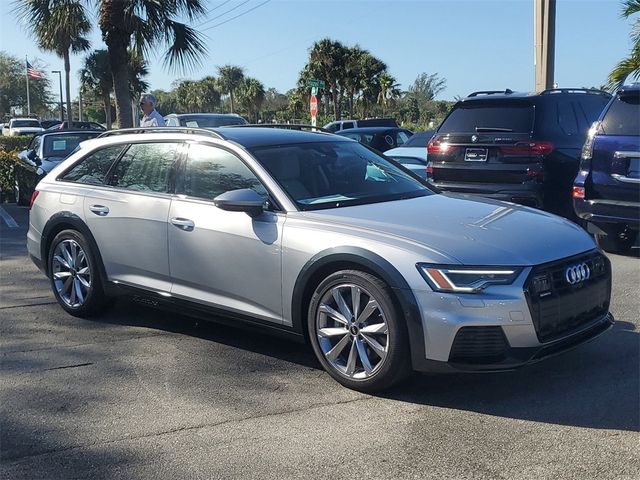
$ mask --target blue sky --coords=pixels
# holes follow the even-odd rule
[[[163,68],[161,55],[151,58],[149,81],[152,89],[168,89],[173,81],[180,78],[197,78],[216,73],[216,67],[228,63],[242,66],[247,74],[260,80],[266,88],[273,87],[283,92],[295,86],[298,74],[306,61],[310,45],[320,38],[329,37],[350,45],[358,44],[386,62],[392,74],[405,90],[421,72],[436,73],[447,79],[447,88],[438,97],[446,100],[476,90],[509,88],[521,91],[531,91],[534,85],[533,48],[533,0],[269,0],[205,0],[210,10],[207,23],[198,28],[205,36],[210,53],[197,69],[189,73],[169,72]],[[557,0],[555,81],[562,87],[598,86],[604,83],[610,70],[630,49],[629,33],[631,21],[620,18],[620,0]],[[12,0],[0,0],[1,49],[20,58],[27,56],[48,71],[63,68],[62,60],[40,50],[12,13]],[[72,89],[78,90],[77,72],[81,66],[82,55],[72,58]],[[103,46],[95,17],[96,27],[90,38],[95,49]]]

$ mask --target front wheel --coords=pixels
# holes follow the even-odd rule
[[[65,311],[75,316],[82,317],[97,315],[103,312],[107,306],[108,302],[103,289],[98,269],[97,261],[88,242],[80,232],[73,230],[64,230],[57,234],[53,240],[49,249],[48,264],[51,284],[55,298]]]
[[[382,390],[390,387],[407,377],[410,373],[409,349],[405,325],[394,304],[389,287],[378,278],[368,273],[355,270],[343,270],[330,275],[318,285],[311,299],[308,316],[308,324],[310,340],[317,357],[327,372],[342,385],[357,390],[369,392]]]

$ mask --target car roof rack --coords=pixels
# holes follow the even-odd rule
[[[502,90],[498,90],[476,91],[469,94],[467,98],[471,97],[475,97],[480,95],[484,95],[503,94],[508,95],[514,93],[512,90],[507,88],[508,89]]]
[[[215,131],[203,128],[185,127],[146,127],[130,128],[110,130],[103,133],[96,138],[101,138],[118,135],[130,134],[153,133],[177,133],[194,134],[210,136],[222,140],[226,139],[223,135]]]
[[[597,89],[585,88],[553,88],[549,89],[546,89],[540,92],[540,95],[556,94],[561,93],[586,93],[603,95],[607,96],[611,96],[611,94],[605,91]]]
[[[254,124],[232,125],[227,125],[220,128],[238,128],[249,127],[272,128],[277,128],[284,129],[297,130],[301,131],[308,130],[319,133],[334,133],[330,131],[321,127],[304,124],[266,124]]]

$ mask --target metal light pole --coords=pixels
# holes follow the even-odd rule
[[[60,71],[52,71],[52,73],[57,73],[59,76],[59,81],[60,101],[60,116],[61,122],[64,122],[64,114],[63,103],[62,82],[62,72]]]

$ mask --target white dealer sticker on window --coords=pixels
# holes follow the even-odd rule
[[[54,140],[53,143],[53,150],[55,151],[66,150],[66,140]]]

